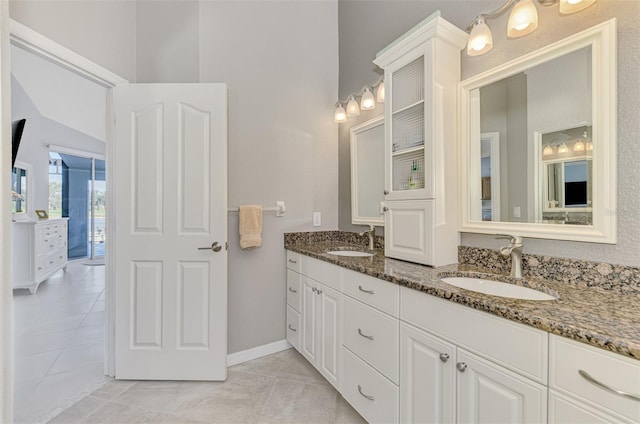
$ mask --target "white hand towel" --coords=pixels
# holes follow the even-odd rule
[[[243,205],[239,207],[239,231],[240,241],[239,241],[241,249],[245,249],[261,247],[262,243],[262,206],[258,205]]]

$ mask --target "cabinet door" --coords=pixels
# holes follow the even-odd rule
[[[547,422],[547,388],[463,350],[458,348],[457,359],[457,379],[458,423],[508,423],[513,424],[528,423],[537,424]]]
[[[302,300],[302,308],[301,343],[302,353],[312,365],[316,363],[317,353],[317,334],[316,330],[317,326],[317,289],[318,283],[304,276],[301,276]]]
[[[317,297],[317,329],[319,339],[318,344],[319,349],[317,358],[316,367],[327,380],[339,390],[340,362],[340,350],[342,343],[342,294],[322,284],[318,284]]]
[[[385,188],[388,194],[386,200],[433,198],[433,134],[435,127],[434,122],[432,98],[433,94],[433,41],[428,41],[421,47],[399,59],[385,69],[385,82],[388,92],[388,100],[385,104],[385,136],[386,144]]]
[[[400,422],[405,423],[429,423],[440,424],[453,423],[455,418],[455,346],[442,340],[402,323],[400,333]]]
[[[433,222],[434,200],[421,200],[417,201],[389,201],[385,203],[387,208],[385,219],[385,255],[389,257],[411,261],[427,265],[433,265]]]
[[[287,312],[286,316],[287,320],[287,340],[299,353],[300,349],[300,336],[301,332],[300,327],[300,322],[301,318],[299,313],[288,305],[287,306]]]

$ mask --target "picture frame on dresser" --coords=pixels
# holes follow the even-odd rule
[[[35,213],[39,220],[44,220],[49,218],[47,211],[43,210],[35,210]]]

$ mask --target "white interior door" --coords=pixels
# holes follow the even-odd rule
[[[227,330],[227,148],[226,84],[128,84],[115,87],[116,135],[115,152],[116,166],[113,180],[116,216],[115,221],[116,328],[115,375],[117,379],[189,380],[226,380]]]

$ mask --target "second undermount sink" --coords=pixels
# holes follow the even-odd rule
[[[329,251],[326,253],[333,255],[341,256],[354,257],[370,257],[374,255],[373,253],[361,251],[353,250],[332,250],[334,251]]]
[[[463,277],[445,277],[440,280],[446,283],[464,289],[490,295],[502,297],[526,300],[555,300],[558,298],[543,292],[529,288],[508,283],[477,278]]]

